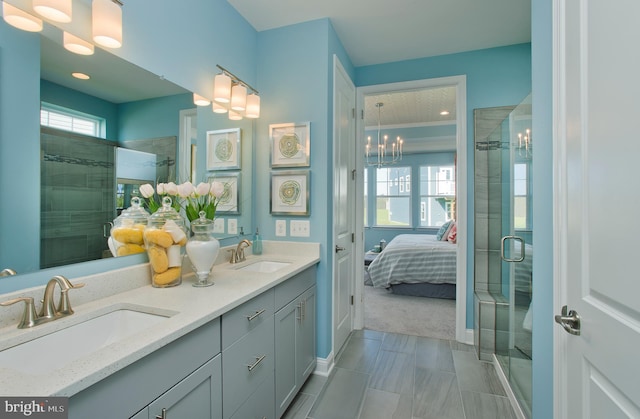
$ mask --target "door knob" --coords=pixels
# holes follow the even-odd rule
[[[555,322],[559,324],[569,333],[573,335],[580,335],[580,331],[581,325],[580,320],[580,316],[573,310],[568,311],[567,305],[562,307],[561,315],[555,315]]]
[[[346,248],[336,245],[335,248],[335,252],[337,253],[341,251],[344,251],[345,249]]]

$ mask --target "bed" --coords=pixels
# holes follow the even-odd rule
[[[368,275],[373,286],[392,290],[396,294],[455,299],[456,273],[456,245],[446,241],[437,240],[436,235],[416,234],[401,234],[392,239],[385,248],[368,266]]]

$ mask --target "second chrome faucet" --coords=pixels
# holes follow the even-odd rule
[[[21,297],[0,303],[0,306],[8,306],[23,301],[25,304],[25,309],[21,320],[17,328],[28,328],[64,317],[73,314],[68,295],[69,290],[83,287],[84,283],[72,284],[65,276],[57,275],[50,279],[45,288],[44,295],[40,312],[36,313],[33,297]],[[56,284],[60,286],[60,297],[57,307],[54,300]]]

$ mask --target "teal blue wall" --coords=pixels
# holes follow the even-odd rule
[[[356,68],[356,86],[362,86],[459,75],[466,75],[467,99],[467,214],[469,214],[467,226],[467,311],[466,328],[473,328],[473,266],[474,221],[471,215],[474,214],[474,197],[473,177],[474,173],[473,148],[473,109],[509,105],[517,105],[531,92],[531,44],[520,44],[511,46],[474,51]]]
[[[533,241],[535,252],[533,263],[533,340],[532,344],[533,356],[533,419],[553,418],[554,391],[553,378],[553,332],[555,324],[552,320],[556,309],[554,305],[553,262],[554,258],[553,239],[553,149],[552,50],[552,11],[553,1],[532,1],[532,100],[533,118],[532,131],[537,139],[533,152],[533,193],[535,197],[533,207],[533,222],[534,226]]]
[[[39,134],[40,130],[39,65],[40,38],[32,34],[17,30],[5,24],[4,20],[0,20],[0,155],[3,161],[0,165],[0,190],[2,194],[2,205],[0,205],[0,234],[4,237],[16,237],[9,243],[0,239],[0,269],[11,267],[19,272],[39,268],[39,252],[34,250],[30,244],[40,242],[40,194],[35,192],[40,190],[40,147]],[[31,196],[37,196],[32,200],[24,201],[25,191]]]
[[[117,138],[119,142],[131,140],[170,136],[179,136],[179,110],[194,108],[193,95],[188,93],[157,98],[125,103],[118,105],[118,126],[119,128]]]
[[[270,155],[269,124],[292,122],[310,122],[310,201],[310,213],[311,229],[309,238],[290,238],[295,240],[321,242],[321,261],[318,267],[317,294],[318,356],[325,357],[331,352],[331,266],[327,248],[327,237],[331,216],[327,203],[332,183],[328,182],[330,160],[330,132],[327,125],[330,104],[328,84],[328,42],[330,26],[328,20],[319,20],[262,32],[259,37],[258,56],[259,75],[258,82],[262,102],[269,105],[262,108],[261,117],[257,122],[255,165],[255,195],[256,223],[266,240],[275,238],[275,219],[293,219],[295,217],[271,216],[269,212],[270,204]]]

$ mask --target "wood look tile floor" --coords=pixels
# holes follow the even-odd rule
[[[314,375],[310,377],[283,417],[285,419],[510,419],[516,417],[492,364],[477,359],[472,347],[452,341],[367,330],[353,332],[337,359],[335,367],[329,378]]]

